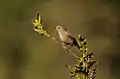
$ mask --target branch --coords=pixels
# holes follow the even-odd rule
[[[87,45],[87,41],[85,37],[84,37],[80,34],[79,33],[77,39],[76,39],[78,44],[80,48],[79,51],[80,51],[80,55],[79,56],[75,55],[76,54],[70,51],[67,52],[70,52],[76,59],[75,65],[72,66],[68,65],[64,66],[67,67],[71,70],[70,71],[71,77],[74,79],[95,79],[96,72],[98,65],[98,61],[94,59],[94,53],[89,53],[87,52],[88,48]],[[56,37],[51,36],[45,29],[41,22],[41,18],[39,13],[37,13],[36,18],[32,21],[33,25],[33,29],[38,33],[41,35],[45,36],[52,39],[52,40],[57,42],[58,44],[58,41],[54,38]]]

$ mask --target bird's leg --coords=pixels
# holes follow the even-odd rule
[[[71,43],[62,42],[62,46],[68,53],[73,45],[69,44]]]

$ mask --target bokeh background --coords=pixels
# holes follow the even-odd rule
[[[89,52],[93,52],[95,55],[95,59],[99,61],[99,67],[97,71],[96,79],[119,79],[120,77],[120,45],[119,47],[120,41],[120,1],[118,0],[0,0],[0,79],[70,79],[69,73],[69,69],[65,68],[64,66],[65,64],[69,64],[73,65],[75,62],[75,58],[72,57],[69,53],[65,53],[62,47],[51,40],[43,36],[41,36],[33,30],[32,25],[33,27],[32,22],[31,22],[37,12],[40,12],[41,15],[43,20],[43,24],[49,33],[57,37],[57,36],[56,32],[52,30],[56,25],[60,25],[65,27],[69,29],[71,33],[75,36],[80,33],[81,34],[86,37],[87,37],[88,43]],[[76,54],[77,53],[79,52],[74,47],[73,50]]]

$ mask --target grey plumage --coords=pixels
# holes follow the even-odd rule
[[[77,42],[75,38],[76,37],[73,37],[67,29],[61,26],[56,26],[56,29],[60,38],[61,42],[62,40],[62,45],[65,47],[69,46],[67,47],[72,48],[70,47],[75,46],[79,48],[80,48],[80,47]]]

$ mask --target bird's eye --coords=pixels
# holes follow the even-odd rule
[[[60,29],[60,27],[57,28]]]

